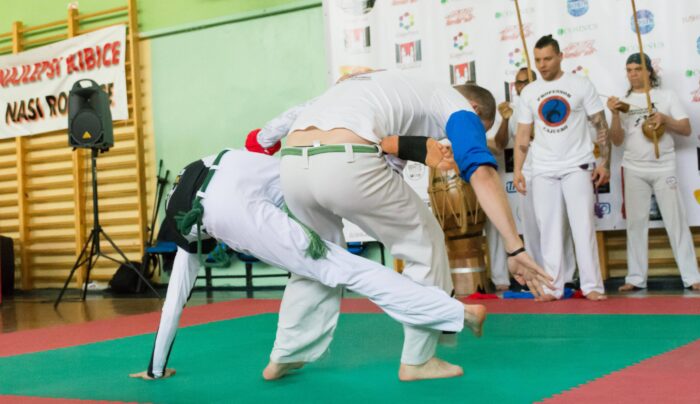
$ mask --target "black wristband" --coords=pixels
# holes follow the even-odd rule
[[[526,251],[525,247],[524,246],[511,252],[506,252],[507,256],[509,257],[513,257],[517,255]]]
[[[399,136],[398,141],[398,157],[404,160],[408,160],[418,162],[424,164],[427,156],[427,143],[429,138],[418,136]]]

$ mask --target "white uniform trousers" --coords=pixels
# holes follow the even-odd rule
[[[531,256],[540,266],[544,265],[542,255],[540,233],[535,216],[534,197],[531,178],[526,176],[526,187],[527,191],[526,195],[519,194],[523,227],[523,236],[526,249]],[[572,282],[575,274],[576,266],[576,261],[574,253],[573,239],[572,239],[568,217],[564,216],[564,232],[565,236],[564,241],[564,283]]]
[[[624,168],[624,182],[627,236],[628,273],[625,282],[641,288],[646,288],[648,267],[648,229],[651,194],[655,194],[676,262],[679,268],[683,283],[685,287],[700,282],[696,254],[691,233],[686,218],[685,209],[680,192],[678,179],[674,170],[655,172],[645,172]]]
[[[582,291],[586,295],[594,291],[604,294],[604,288],[600,270],[594,218],[594,194],[591,179],[591,171],[576,167],[566,170],[536,174],[533,179],[532,187],[536,218],[541,234],[541,246],[544,268],[554,279],[555,290],[545,288],[546,292],[558,298],[562,298],[565,279],[564,245],[565,217],[568,217],[575,248]]]
[[[489,258],[489,262],[491,279],[494,285],[499,286],[510,286],[510,277],[507,265],[507,257],[504,244],[498,231],[491,221],[487,219],[485,225],[485,231],[487,239]]]
[[[347,151],[343,153],[328,153],[311,156],[283,156],[281,166],[281,181],[286,201],[291,211],[302,221],[318,232],[324,239],[339,243],[343,242],[341,217],[348,219],[387,247],[393,256],[405,261],[404,275],[420,284],[437,287],[450,294],[453,288],[442,230],[427,206],[399,175],[390,169],[381,155]],[[340,288],[330,288],[310,279],[292,276],[286,287],[280,313],[280,323],[272,357],[274,361],[289,362],[317,357],[322,354],[330,340],[337,320],[341,292]],[[413,365],[422,364],[434,356],[439,335],[437,331],[405,324],[404,329],[405,336],[401,363]],[[305,340],[298,340],[298,324],[318,324],[314,329],[304,329]]]

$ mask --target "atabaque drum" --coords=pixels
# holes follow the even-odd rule
[[[429,193],[432,210],[445,234],[445,241],[456,296],[466,296],[480,290],[484,291],[487,284],[483,231],[485,219],[485,214],[481,209],[475,194],[471,186],[460,178],[458,174],[452,170],[446,171],[431,169],[430,174]]]

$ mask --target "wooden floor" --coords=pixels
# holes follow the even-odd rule
[[[159,311],[164,301],[148,294],[133,296],[114,295],[104,291],[89,292],[88,297],[85,302],[78,300],[78,291],[68,291],[56,310],[53,306],[59,290],[40,290],[30,292],[17,292],[11,297],[4,297],[0,310],[0,333],[4,333],[69,324],[82,323],[131,315]],[[246,298],[245,292],[231,291],[216,291],[208,293],[203,290],[195,289],[187,306],[197,306],[217,302]],[[692,298],[700,298],[700,293],[685,291],[676,288],[636,292],[627,295],[636,297],[655,296],[686,296]],[[278,299],[282,298],[282,291],[256,291],[254,298]],[[616,295],[616,287],[608,287],[610,295]],[[356,297],[351,292],[345,297]],[[165,295],[165,290],[160,294]]]

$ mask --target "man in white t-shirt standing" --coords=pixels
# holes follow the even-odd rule
[[[520,212],[522,219],[522,228],[525,246],[533,258],[539,265],[543,265],[542,253],[540,243],[540,232],[535,218],[533,194],[531,189],[532,169],[532,155],[528,153],[522,169],[529,192],[520,195]],[[505,101],[498,105],[498,110],[502,120],[492,142],[495,153],[499,166],[499,175],[505,175],[505,162],[503,157],[499,158],[510,143],[511,137],[514,143],[517,126],[518,108],[518,99],[514,102]],[[487,222],[486,229],[491,263],[491,278],[497,290],[507,290],[509,284],[508,273],[505,261],[505,252],[500,237],[491,224]],[[568,220],[565,220],[564,269],[564,277],[565,283],[572,283],[576,267],[572,238],[569,229]],[[516,73],[514,87],[517,96],[519,97],[522,91],[529,82],[527,67],[523,67]],[[533,81],[537,79],[536,73],[532,71]]]
[[[596,187],[609,181],[610,149],[608,139],[608,129],[604,113],[604,107],[593,85],[586,77],[565,73],[561,69],[562,55],[557,41],[549,35],[543,37],[536,43],[534,52],[536,65],[542,79],[529,84],[521,93],[516,138],[514,177],[515,186],[523,195],[528,189],[522,170],[529,147],[532,129],[534,123],[535,136],[532,142],[532,187],[536,219],[541,233],[541,246],[545,270],[553,277],[555,287],[538,300],[547,301],[561,299],[564,287],[564,222],[567,215],[570,224],[576,252],[582,291],[589,300],[601,300],[605,299],[598,255],[598,247],[595,233],[593,181]],[[589,119],[596,129],[603,164],[596,166],[592,143],[587,128]]]
[[[397,147],[400,158],[418,161],[425,160],[426,150],[434,139],[450,138],[460,176],[471,183],[484,210],[498,228],[511,255],[509,267],[518,281],[528,283],[535,293],[542,293],[542,284],[549,284],[549,278],[526,253],[518,236],[500,180],[494,169],[495,161],[486,146],[485,128],[492,126],[496,104],[488,91],[476,86],[460,86],[456,89],[447,84],[412,79],[398,71],[379,71],[351,77],[333,86],[301,113],[292,126],[286,148],[282,150],[281,181],[286,201],[291,212],[325,239],[343,245],[342,218],[348,219],[387,247],[393,256],[405,260],[404,275],[423,285],[436,286],[451,294],[452,285],[442,230],[427,206],[402,178],[387,165],[378,144],[386,151]],[[315,361],[329,348],[337,322],[342,288],[330,288],[314,280],[292,275],[285,289],[276,338],[267,374],[283,376],[291,363]],[[463,374],[462,368],[437,359],[434,355],[440,332],[406,324],[399,376],[400,380],[453,377]]]
[[[655,157],[654,144],[642,133],[642,124],[648,117],[657,125],[665,125],[666,131],[681,136],[690,136],[691,128],[688,116],[674,92],[658,88],[658,79],[652,67],[650,58],[644,54],[651,88],[650,95],[655,112],[649,117],[647,108],[641,56],[637,53],[628,56],[626,70],[631,89],[622,99],[610,97],[607,104],[612,113],[611,139],[614,145],[623,147],[624,190],[627,230],[628,275],[619,290],[625,292],[646,288],[648,267],[648,226],[651,195],[655,195],[668,235],[675,259],[680,271],[684,286],[700,292],[700,275],[692,236],[686,220],[685,209],[681,196],[675,163],[674,139],[670,133],[665,134],[658,138],[659,158]],[[625,114],[620,111],[623,102],[629,105],[629,109]]]

